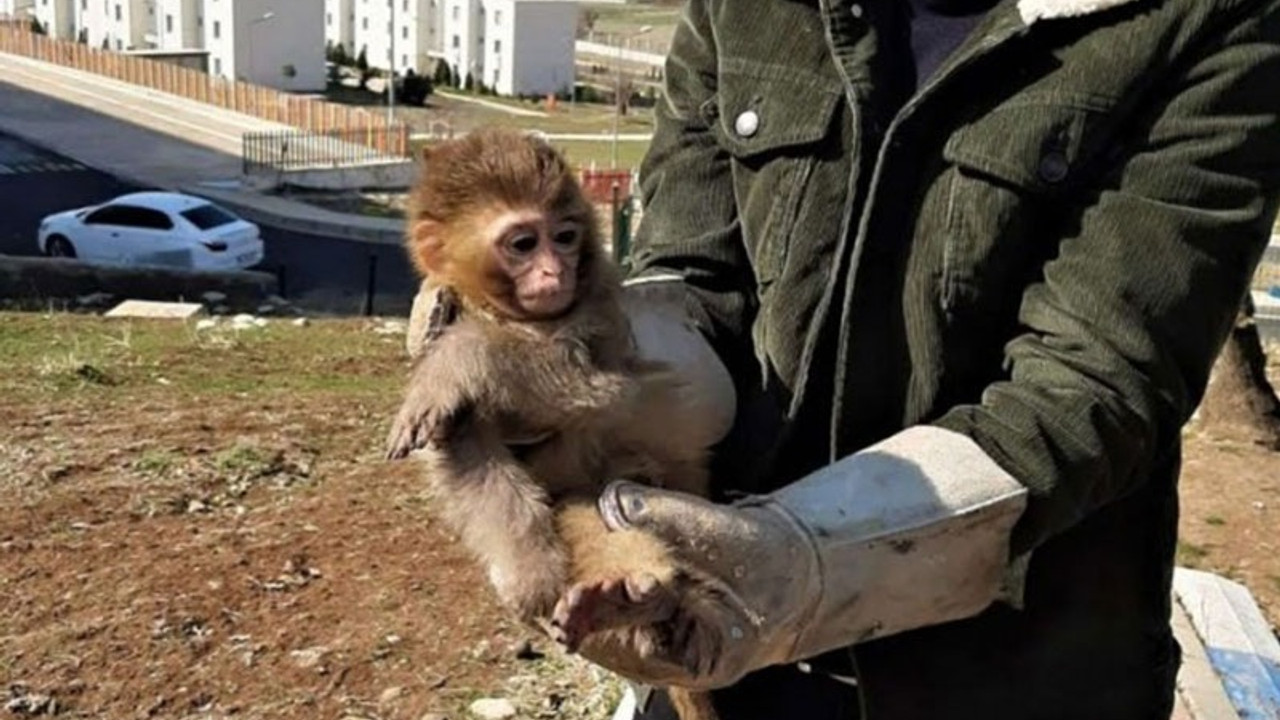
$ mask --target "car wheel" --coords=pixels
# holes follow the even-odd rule
[[[51,257],[76,258],[76,253],[74,246],[64,236],[56,235],[49,238],[46,244],[46,254]]]

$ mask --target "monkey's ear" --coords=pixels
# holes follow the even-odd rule
[[[419,221],[413,226],[412,237],[415,254],[420,265],[428,274],[439,274],[443,268],[445,259],[444,247],[445,243],[443,223],[430,219],[424,219]]]

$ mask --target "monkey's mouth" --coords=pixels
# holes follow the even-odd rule
[[[544,316],[559,313],[568,309],[573,300],[573,293],[557,290],[539,291],[520,294],[520,304],[525,308],[535,314]]]

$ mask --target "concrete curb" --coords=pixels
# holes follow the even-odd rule
[[[279,197],[265,196],[239,190],[218,188],[203,184],[181,186],[178,191],[208,199],[231,209],[252,222],[291,232],[373,244],[401,245],[404,237],[404,220],[376,218],[335,212]]]

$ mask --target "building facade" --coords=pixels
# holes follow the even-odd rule
[[[35,6],[36,0],[0,0],[0,20],[29,20],[35,17]]]
[[[82,0],[37,0],[34,9],[35,18],[39,21],[45,32],[49,36],[61,39],[75,39],[75,3]]]
[[[575,40],[579,3],[567,0],[487,0],[487,11],[482,16],[487,26],[479,37],[482,61],[477,79],[501,95],[543,95],[572,91],[575,74]]]
[[[358,50],[355,44],[355,17],[354,4],[356,0],[325,0],[325,39],[327,45],[341,45],[349,56],[354,57]]]
[[[438,57],[440,48],[439,31],[445,0],[352,0],[353,24],[351,53],[354,58],[364,49],[370,67],[381,69],[392,69],[399,75],[412,68],[417,73],[429,72],[433,66],[433,58]]]
[[[311,92],[323,90],[326,83],[324,49],[324,4],[315,0],[204,0],[203,35],[204,49],[209,52],[209,72],[214,75],[285,90]]]

